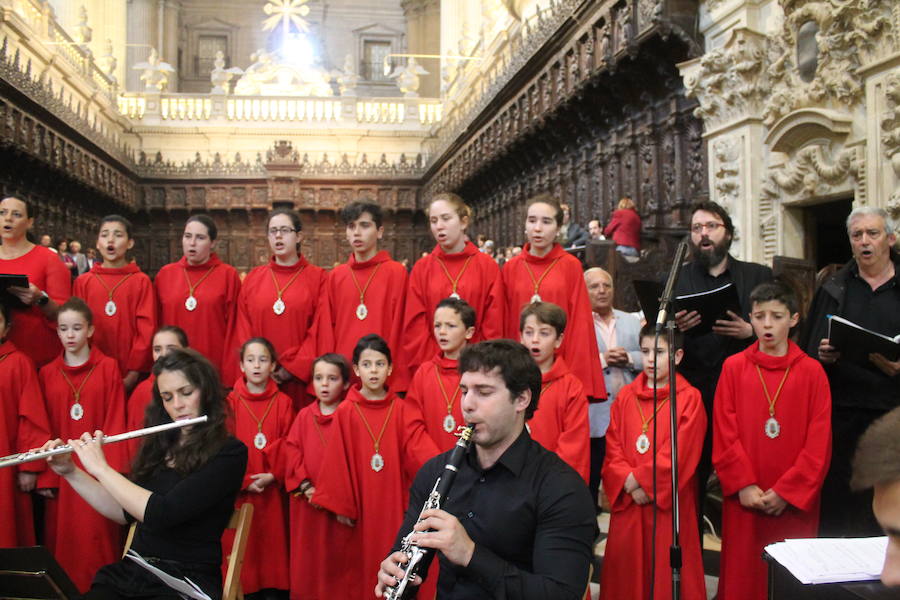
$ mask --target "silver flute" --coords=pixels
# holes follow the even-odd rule
[[[431,509],[440,509],[452,485],[459,467],[469,446],[474,426],[468,425],[460,426],[457,434],[459,438],[445,465],[441,476],[439,476],[421,511],[417,522],[422,520],[422,513]],[[412,536],[417,532],[413,529],[402,540],[400,551],[404,553],[408,559],[406,563],[397,565],[404,571],[403,577],[399,579],[396,585],[388,588],[384,597],[388,600],[400,600],[407,589],[414,579],[423,559],[434,550],[427,548],[423,548],[411,542]]]
[[[168,430],[206,422],[208,417],[204,415],[196,418],[180,420],[156,426],[149,427],[114,435],[104,435],[103,440],[104,444],[119,442]],[[10,455],[0,458],[0,468],[18,465],[24,463],[48,458],[52,456],[70,453],[75,450],[69,445],[65,445],[46,450],[36,450]]]

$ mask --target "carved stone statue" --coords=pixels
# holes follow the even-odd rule
[[[88,26],[88,17],[86,7],[82,5],[79,11],[79,21],[74,30],[75,41],[80,45],[85,46],[91,42],[92,38],[92,28]]]
[[[334,70],[330,73],[338,85],[339,93],[342,96],[357,96],[355,89],[357,84],[360,79],[355,70],[354,60],[352,54],[347,53],[342,70]]]
[[[329,82],[330,76],[323,69],[312,66],[298,68],[290,64],[279,61],[276,54],[259,50],[250,57],[254,62],[243,74],[235,86],[235,95],[286,95],[309,96],[332,96],[333,92]]]
[[[417,63],[414,57],[410,57],[406,66],[397,66],[389,76],[391,78],[395,78],[398,87],[406,98],[414,98],[419,96],[417,91],[419,87],[420,80],[419,76],[429,74],[426,70]]]
[[[213,85],[211,93],[222,95],[229,93],[229,82],[234,76],[243,74],[243,70],[237,67],[233,67],[225,69],[224,53],[221,51],[217,51],[214,61],[214,68],[211,72],[210,78]]]
[[[147,61],[138,63],[133,66],[132,69],[143,71],[139,79],[145,83],[145,91],[150,92],[160,92],[164,90],[168,83],[170,73],[175,73],[175,69],[169,64],[161,60],[156,49],[152,47]]]
[[[114,73],[117,66],[117,60],[113,54],[113,45],[111,40],[107,38],[104,50],[104,54],[100,56],[97,60],[98,65],[105,74],[115,81]]]

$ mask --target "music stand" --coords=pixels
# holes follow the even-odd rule
[[[32,547],[0,548],[0,600],[75,600],[80,597],[80,593],[74,584],[46,547],[42,546]]]

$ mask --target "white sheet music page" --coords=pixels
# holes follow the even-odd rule
[[[833,583],[874,580],[879,578],[883,566],[887,542],[887,537],[883,536],[867,538],[829,538],[793,539],[769,545],[765,549],[769,555],[788,570],[803,584]]]
[[[189,579],[179,579],[154,566],[149,563],[135,551],[130,550],[126,553],[126,557],[132,560],[158,577],[164,583],[169,587],[179,593],[182,597],[197,600],[211,600],[211,598]]]

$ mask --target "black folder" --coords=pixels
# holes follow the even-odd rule
[[[702,322],[685,333],[689,335],[702,335],[710,332],[716,320],[729,318],[727,314],[729,310],[741,316],[740,302],[735,287],[731,282],[723,286],[699,293],[677,296],[674,303],[676,312],[683,310],[690,312],[696,310],[701,316]],[[654,320],[659,310],[659,300],[664,290],[664,285],[660,282],[644,280],[634,280],[633,285],[641,307],[648,322]]]
[[[25,308],[26,306],[15,296],[8,291],[8,287],[21,287],[28,288],[29,284],[27,275],[17,274],[0,274],[0,301],[14,308]]]
[[[829,315],[828,332],[828,338],[830,342],[841,354],[841,359],[863,366],[873,367],[869,357],[870,353],[881,353],[888,361],[897,361],[900,356],[900,334],[894,338],[872,331],[839,316]]]

